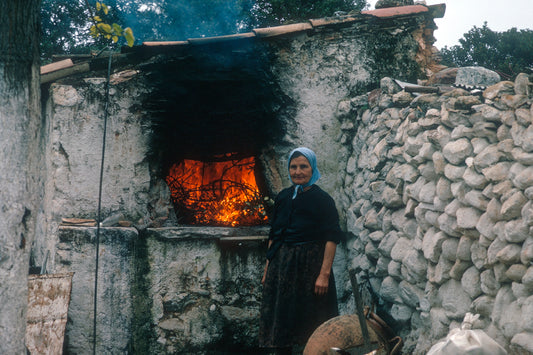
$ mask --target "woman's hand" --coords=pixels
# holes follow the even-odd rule
[[[315,283],[314,293],[319,296],[323,296],[327,293],[329,285],[329,279],[333,262],[334,260],[336,249],[336,242],[328,241],[325,247],[324,256],[319,275]]]
[[[266,263],[263,275],[261,280],[261,284],[264,285],[266,278],[267,271],[268,269],[269,261],[267,258]],[[271,240],[269,240],[268,244],[268,248],[269,250],[272,245],[273,241]]]
[[[268,267],[268,262],[269,262],[267,259],[266,265],[264,269],[264,272],[261,280],[261,284],[264,285],[266,278]]]
[[[314,291],[317,296],[323,296],[327,293],[329,285],[329,275],[326,275],[321,273],[318,277],[315,283],[315,287]]]

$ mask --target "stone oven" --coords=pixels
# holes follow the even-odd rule
[[[125,50],[113,58],[103,183],[101,243],[96,344],[100,353],[208,353],[214,349],[227,352],[254,351],[260,298],[260,279],[264,265],[269,201],[286,183],[286,155],[295,146],[304,145],[316,150],[323,177],[319,184],[335,198],[344,224],[353,218],[346,183],[354,173],[352,141],[359,122],[346,120],[345,113],[369,107],[360,96],[378,87],[383,75],[414,82],[438,67],[433,58],[433,18],[444,16],[444,5],[416,5],[310,20],[303,23],[255,30],[248,33],[175,42],[153,42]],[[49,253],[49,272],[74,272],[65,347],[70,354],[89,350],[92,339],[93,298],[95,226],[102,138],[106,58],[94,58],[42,76],[45,162],[42,175],[43,196],[36,241],[32,249],[33,264],[38,267]],[[190,173],[203,170],[201,187],[219,198],[236,185],[249,189],[242,180],[206,177],[208,171],[228,171],[229,165],[239,167],[256,181],[252,200],[233,202],[242,211],[245,205],[256,205],[257,223],[244,220],[240,227],[232,227],[235,217],[225,221],[208,222],[198,217],[198,211],[209,210],[196,199],[189,205],[180,196],[195,194],[198,183],[180,195]],[[339,249],[335,267],[342,313],[354,310],[346,270],[353,262],[349,245]],[[231,185],[222,185],[220,180],[230,180]]]
[[[152,132],[150,144],[152,161],[169,186],[180,224],[210,224],[209,219],[198,214],[217,214],[212,208],[207,208],[208,198],[223,200],[227,209],[234,209],[234,216],[225,220],[222,216],[212,219],[212,225],[252,224],[266,224],[266,212],[262,206],[265,199],[274,194],[275,188],[265,178],[262,153],[283,140],[281,117],[288,114],[292,107],[290,98],[282,93],[273,75],[269,72],[265,49],[259,47],[248,39],[239,39],[229,43],[216,41],[191,48],[186,54],[174,54],[166,55],[141,67],[153,89],[142,101],[152,121]],[[236,210],[240,210],[256,216],[252,218],[242,215],[234,219]],[[229,201],[237,199],[238,191],[242,197],[239,201]]]

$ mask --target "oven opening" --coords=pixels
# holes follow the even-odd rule
[[[267,198],[260,190],[256,181],[256,166],[254,157],[237,157],[235,153],[215,156],[208,161],[185,159],[172,165],[169,170],[166,180],[171,192],[171,198],[180,219],[180,224],[219,226],[235,227],[240,226],[256,226],[266,224],[268,220],[265,205]]]

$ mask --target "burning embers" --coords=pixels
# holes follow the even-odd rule
[[[230,226],[245,226],[266,224],[267,219],[262,196],[257,185],[254,173],[255,159],[251,157],[238,160],[224,160],[221,156],[221,161],[207,162],[186,159],[172,166],[166,179],[168,185],[171,191],[173,203],[177,208],[181,223],[203,225]]]

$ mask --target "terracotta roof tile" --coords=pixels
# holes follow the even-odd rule
[[[248,33],[243,33],[228,35],[218,36],[214,37],[196,38],[191,38],[187,41],[191,44],[204,44],[229,41],[242,39],[251,38],[255,37],[255,34],[252,32],[246,32]]]
[[[356,16],[344,16],[342,17],[329,17],[317,19],[313,19],[309,20],[313,27],[316,27],[332,25],[344,24],[354,22],[361,19]]]
[[[407,5],[409,6],[394,7],[363,11],[361,13],[365,15],[369,15],[381,18],[386,18],[395,17],[399,16],[412,15],[420,13],[428,12],[429,10],[427,6],[419,5]]]
[[[308,22],[304,22],[306,23],[301,23],[286,25],[271,27],[254,29],[253,31],[257,37],[262,38],[270,37],[300,32],[313,30],[313,26]]]
[[[174,46],[187,45],[190,43],[187,41],[146,41],[141,45],[150,47],[153,46]]]
[[[443,18],[445,14],[446,8],[446,4],[444,3],[441,4],[429,5],[428,8],[432,17],[435,18]]]

